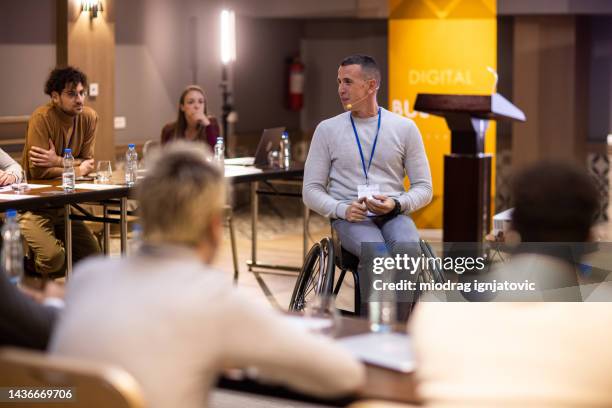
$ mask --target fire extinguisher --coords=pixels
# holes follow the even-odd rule
[[[288,106],[291,111],[300,111],[303,106],[304,82],[304,65],[300,60],[298,56],[292,60],[289,66],[288,93]]]

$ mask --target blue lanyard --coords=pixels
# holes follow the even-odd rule
[[[365,160],[362,148],[358,134],[352,115],[353,114],[349,114],[352,126],[354,132],[360,155],[364,174],[366,181],[366,185],[369,185],[368,175],[374,154],[381,125],[381,109],[379,106],[378,113],[378,122],[377,129],[371,152],[368,165],[366,170]]]

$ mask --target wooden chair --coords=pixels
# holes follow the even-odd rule
[[[80,408],[104,408],[108,407],[121,408],[145,408],[144,398],[140,387],[131,375],[119,368],[104,364],[94,363],[77,359],[53,356],[38,352],[14,348],[1,348],[0,353],[0,384],[4,387],[13,387],[21,389],[33,387],[40,388],[72,388],[76,398],[62,402],[55,402],[41,403],[41,406],[48,404],[53,407]],[[23,404],[14,404],[18,406]]]
[[[405,404],[401,403],[385,401],[371,400],[367,400],[365,401],[361,401],[351,404],[346,408],[404,408],[417,407],[418,405]]]

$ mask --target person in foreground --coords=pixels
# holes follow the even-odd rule
[[[612,354],[606,348],[612,340],[612,303],[559,302],[496,302],[459,303],[421,302],[417,305],[410,327],[418,367],[416,375],[419,383],[418,391],[429,407],[576,407],[612,405],[612,380],[609,374],[612,369]],[[598,192],[591,179],[584,173],[565,164],[543,163],[527,169],[515,178],[512,191],[515,206],[512,223],[513,233],[523,243],[581,243],[588,240],[598,204]],[[563,276],[569,270],[576,274],[575,266],[569,262],[566,251],[552,251],[541,245],[521,245],[519,252],[503,267],[509,276],[527,271],[550,276],[553,271]]]
[[[215,144],[220,133],[219,125],[216,119],[208,114],[207,101],[206,95],[203,89],[196,85],[189,85],[183,91],[179,99],[178,117],[176,121],[165,125],[161,133],[161,145],[165,144],[174,140],[179,140],[198,141],[206,143],[212,148]]]
[[[50,349],[53,354],[77,357],[115,364],[124,368],[134,376],[142,387],[149,407],[206,407],[209,389],[215,385],[217,375],[224,369],[255,367],[263,380],[287,385],[300,391],[323,396],[334,396],[356,390],[364,380],[364,367],[344,350],[327,339],[306,333],[275,311],[250,300],[235,289],[227,275],[210,267],[222,238],[223,205],[226,197],[223,172],[208,160],[209,154],[204,145],[178,141],[165,147],[138,188],[144,244],[135,256],[116,259],[103,258],[87,260],[76,268],[67,290],[65,311],[52,337]]]
[[[14,346],[44,350],[47,346],[53,326],[56,322],[63,307],[63,287],[49,281],[42,292],[23,287],[18,287],[10,282],[3,270],[0,270],[0,346]]]

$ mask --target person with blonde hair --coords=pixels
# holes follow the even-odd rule
[[[229,276],[210,267],[222,237],[222,214],[226,195],[222,169],[208,160],[210,155],[204,145],[178,141],[164,147],[138,188],[144,241],[138,253],[129,257],[92,259],[79,265],[68,285],[65,312],[52,337],[50,349],[53,354],[77,357],[118,365],[131,373],[142,386],[149,407],[204,407],[218,374],[226,368],[255,368],[263,380],[284,384],[304,392],[325,396],[334,396],[355,390],[364,380],[364,369],[348,352],[324,338],[307,333],[270,308],[254,302],[242,295],[233,287]]]
[[[184,139],[191,141],[199,141],[204,142],[213,147],[220,132],[218,123],[216,119],[208,114],[208,107],[206,94],[202,88],[196,85],[189,85],[183,91],[179,99],[178,116],[176,121],[165,125],[161,133],[161,143],[162,145],[174,140]]]

